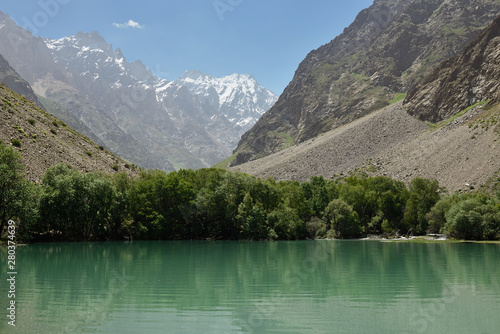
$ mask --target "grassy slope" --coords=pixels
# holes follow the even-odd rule
[[[14,92],[4,85],[0,83],[0,140],[5,143],[13,145],[22,154],[28,179],[39,182],[46,169],[59,163],[64,163],[83,172],[97,172],[114,173],[118,171],[124,171],[134,174],[136,167],[115,155],[68,126],[62,121],[47,112],[22,96]]]

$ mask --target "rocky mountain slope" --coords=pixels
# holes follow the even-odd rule
[[[57,40],[49,40],[33,36],[19,27],[6,14],[0,14],[0,51],[11,64],[31,85],[49,111],[119,155],[140,166],[168,170],[183,168],[197,168],[211,166],[230,155],[244,130],[238,123],[250,120],[243,110],[238,110],[244,119],[234,115],[229,120],[222,109],[207,109],[201,99],[184,86],[158,78],[139,61],[127,62],[120,49],[115,49],[97,33],[80,33]],[[239,101],[238,89],[247,89],[243,87],[233,87],[234,96],[228,96],[226,103],[236,108],[249,106]],[[260,96],[253,95],[257,106],[265,105]],[[248,98],[249,94],[243,94],[242,98]],[[265,90],[258,86],[258,92]]]
[[[493,23],[478,36],[478,37],[468,44],[462,53],[444,62],[439,66],[411,92],[407,96],[404,102],[405,107],[408,113],[426,121],[437,122],[452,116],[464,109],[482,101],[489,101],[493,104],[500,102],[500,16]]]
[[[372,6],[360,12],[353,23],[331,42],[311,52],[299,66],[292,81],[271,110],[265,114],[242,138],[236,150],[232,165],[236,165],[280,151],[291,143],[298,144],[377,110],[400,98],[442,61],[456,54],[483,29],[494,20],[500,11],[500,1],[486,0],[375,0]]]
[[[449,191],[469,191],[483,186],[488,188],[500,175],[500,128],[489,125],[500,121],[500,105],[486,111],[482,107],[473,108],[463,115],[446,124],[430,129],[427,124],[408,115],[398,102],[308,141],[269,156],[231,168],[243,172],[262,178],[270,177],[279,180],[288,180],[307,181],[312,176],[321,175],[328,179],[338,175],[345,175],[351,172],[362,171],[372,175],[383,175],[408,183],[415,177],[437,179],[441,185]]]
[[[500,81],[499,68],[499,17],[457,56],[442,63],[409,94],[404,107],[400,101],[296,146],[261,159],[243,164],[233,168],[260,177],[272,177],[278,179],[292,179],[304,181],[316,174],[328,178],[342,173],[362,171],[375,175],[385,175],[407,182],[416,177],[434,178],[450,191],[468,191],[481,187],[490,188],[500,180],[500,102],[498,98]],[[435,125],[428,121],[441,121]],[[420,120],[409,113],[427,121]]]
[[[12,146],[22,154],[23,163],[26,168],[26,175],[28,179],[36,182],[40,181],[47,168],[54,166],[60,163],[64,163],[82,172],[103,172],[109,174],[124,171],[130,174],[136,174],[137,170],[135,166],[125,161],[74,130],[58,119],[22,96],[16,93],[0,82],[0,141]]]
[[[2,83],[17,93],[23,96],[37,105],[37,106],[42,107],[42,105],[39,101],[35,93],[32,89],[28,82],[25,81],[10,65],[0,53],[0,82]]]

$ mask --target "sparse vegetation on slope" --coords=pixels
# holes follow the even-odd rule
[[[500,55],[500,16],[483,31],[480,35],[468,44],[460,54],[442,63],[428,76],[418,84],[416,88],[409,93],[404,102],[406,110],[412,115],[426,121],[437,122],[450,118],[460,112],[488,101],[495,103],[500,102],[500,73],[498,62]]]
[[[83,172],[98,171],[110,173],[116,172],[113,166],[118,166],[118,171],[127,171],[131,173],[135,173],[130,165],[125,161],[107,150],[100,149],[98,144],[69,127],[64,123],[22,96],[14,92],[4,85],[0,83],[0,140],[6,143],[11,143],[14,148],[23,154],[23,163],[26,167],[26,175],[30,180],[39,182],[47,168],[62,163],[69,165]]]
[[[414,177],[435,178],[450,191],[471,191],[470,187],[478,188],[488,183],[488,179],[500,168],[498,124],[494,122],[498,115],[498,107],[475,107],[444,125],[437,126],[431,132],[427,124],[408,115],[399,102],[385,108],[321,136],[267,157],[231,168],[263,178],[271,177],[280,180],[291,180],[306,181],[312,176],[320,175],[328,179],[335,175],[361,169],[372,175],[385,175],[408,184]]]
[[[419,1],[378,0],[369,8],[360,12],[354,22],[340,35],[331,42],[311,52],[299,66],[293,79],[273,108],[264,115],[251,130],[243,136],[236,151],[237,156],[231,166],[236,166],[249,161],[264,157],[282,150],[286,147],[284,138],[274,133],[285,133],[292,137],[294,144],[299,144],[395,102],[403,96],[397,94],[409,91],[438,64],[461,51],[463,47],[495,19],[500,10],[500,2],[491,0],[457,1],[431,0]],[[456,111],[464,110],[467,104]],[[465,84],[468,80],[459,80]],[[443,105],[443,110],[450,109]]]

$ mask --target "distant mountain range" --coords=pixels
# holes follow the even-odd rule
[[[158,78],[140,62],[128,63],[119,49],[114,49],[97,33],[80,33],[57,40],[44,40],[21,29],[6,15],[0,16],[0,59],[0,80],[60,118],[64,123],[39,109],[40,128],[32,129],[26,111],[30,112],[26,101],[0,86],[2,113],[6,120],[1,133],[4,142],[18,139],[39,173],[52,162],[38,158],[36,154],[56,153],[52,159],[78,165],[81,170],[122,170],[135,173],[133,166],[108,153],[102,145],[140,166],[168,170],[209,166],[230,155],[240,135],[244,134],[232,156],[221,165],[233,164],[232,169],[265,178],[305,181],[317,174],[329,178],[354,172],[388,176],[408,183],[416,177],[436,179],[450,191],[467,192],[479,188],[498,192],[500,176],[499,140],[500,130],[500,0],[375,0],[372,6],[360,12],[355,21],[331,42],[311,52],[299,66],[293,80],[273,106],[276,96],[258,85],[251,76],[235,74],[221,79],[196,71],[188,71],[173,83]],[[87,138],[78,136],[66,124],[86,134],[99,144],[94,144]],[[104,163],[100,165],[92,158],[102,157]],[[72,149],[66,149],[66,141],[71,141]],[[51,125],[58,124],[63,130],[58,130]]]
[[[249,75],[234,75],[222,78],[215,78],[197,71],[188,71],[180,78],[173,82],[158,78],[139,61],[127,62],[120,49],[115,49],[96,32],[88,33],[81,32],[58,40],[43,39],[32,35],[15,24],[8,15],[0,13],[0,52],[18,73],[30,83],[45,108],[71,126],[138,166],[169,171],[181,168],[198,168],[211,166],[231,155],[241,135],[253,125],[259,117],[273,105],[277,98],[273,93],[263,88]]]
[[[257,81],[249,74],[244,75],[236,74],[220,78],[216,78],[212,76],[196,70],[188,70],[179,78],[174,82],[180,85],[188,88],[190,92],[197,96],[206,112],[216,115],[222,115],[232,122],[236,124],[246,131],[252,127],[255,122],[277,101],[277,96],[272,92],[258,85]]]
[[[4,58],[0,56],[0,109],[0,141],[17,149],[22,152],[22,160],[25,167],[26,177],[32,181],[40,182],[47,168],[54,166],[60,163],[64,163],[82,172],[103,172],[109,174],[120,172],[125,172],[131,175],[136,175],[138,171],[136,166],[132,165],[68,126],[63,122],[47,112],[40,106],[35,94],[29,85],[8,63]]]

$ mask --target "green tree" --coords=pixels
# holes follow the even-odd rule
[[[230,172],[214,169],[210,170],[204,170],[199,173],[207,178],[200,190],[197,192],[194,204],[194,210],[188,212],[191,221],[195,222],[197,230],[202,232],[204,238],[228,240],[236,240],[241,238],[240,228],[240,224],[237,218],[239,206],[243,201],[245,196],[249,191],[253,182],[256,182],[256,178],[240,173]]]
[[[426,216],[434,205],[437,203],[440,198],[440,188],[437,180],[430,180],[422,178],[415,178],[411,183],[409,189],[409,197],[406,206],[403,219],[403,232],[407,232],[415,234],[427,234],[428,224]]]
[[[292,208],[296,211],[297,215],[303,220],[309,220],[311,216],[311,212],[303,189],[298,181],[281,181],[277,184],[280,189],[282,198],[281,202],[287,207]]]
[[[452,207],[446,215],[446,221],[445,230],[451,237],[459,239],[474,240],[482,239],[482,217],[477,211],[481,204],[476,199],[469,199],[460,202]]]
[[[11,147],[8,147],[0,141],[0,235],[9,220],[14,219],[19,219],[23,216],[28,217],[35,213],[29,210],[34,207],[30,203],[34,189],[27,180],[24,179],[24,167],[21,162],[21,155]]]
[[[282,240],[296,240],[305,239],[307,236],[307,231],[305,222],[300,218],[296,211],[292,208],[281,205],[271,212],[267,217],[267,223],[271,230],[270,233],[276,238]]]
[[[459,239],[473,240],[488,239],[497,239],[500,235],[500,214],[495,201],[480,194],[470,196],[463,196],[460,201],[454,204],[446,214],[446,222],[444,231],[452,237]]]
[[[358,215],[361,223],[365,228],[369,224],[371,220],[377,213],[377,197],[376,192],[370,189],[360,182],[353,182],[351,179],[341,186],[339,198],[349,205]]]
[[[181,239],[188,236],[185,216],[183,213],[184,208],[192,205],[196,195],[190,184],[182,179],[175,171],[168,174],[162,171],[155,170],[141,173],[139,179],[132,185],[129,196],[130,202],[130,210],[133,221],[133,231],[139,238],[148,239]]]
[[[274,180],[270,179],[263,181],[259,179],[250,179],[249,186],[248,190],[255,202],[259,202],[263,209],[266,214],[270,212],[280,204],[281,200],[281,191],[277,184]]]
[[[498,240],[500,237],[500,211],[493,206],[489,205],[484,207],[482,227],[482,238],[488,240]]]
[[[349,176],[339,184],[339,197],[353,207],[353,210],[357,212],[363,229],[365,233],[373,233],[377,234],[382,232],[382,224],[385,220],[386,231],[398,228],[403,217],[404,208],[408,197],[408,192],[403,182],[393,180],[387,177],[380,176],[374,177],[369,177],[363,174]]]
[[[329,234],[335,238],[342,239],[356,238],[360,236],[362,232],[358,215],[351,206],[341,199],[335,199],[328,204],[324,214],[324,219],[327,223],[327,227],[333,232]]]
[[[321,176],[312,176],[309,182],[304,182],[301,186],[304,194],[309,205],[311,216],[321,216],[325,208],[328,204],[330,200],[326,180]]]
[[[110,215],[115,195],[115,190],[110,180],[94,173],[83,174],[63,164],[60,164],[47,170],[42,181],[43,186],[40,202],[40,221],[37,225],[42,231],[55,231],[58,236],[64,240],[78,241],[83,240],[101,240],[108,237],[110,230],[109,223]]]
[[[110,214],[109,227],[110,231],[109,236],[111,239],[118,240],[124,237],[133,237],[133,232],[132,230],[133,222],[130,216],[130,192],[134,179],[124,172],[113,175],[111,180],[116,192]]]
[[[453,205],[457,203],[460,200],[457,194],[443,196],[430,210],[426,217],[428,224],[428,233],[441,233],[443,230],[446,223],[446,215]]]
[[[238,214],[236,217],[240,224],[240,231],[242,239],[259,240],[268,239],[270,234],[266,222],[266,216],[262,205],[259,201],[255,204],[250,193],[246,193],[242,203],[241,202],[238,208]]]

